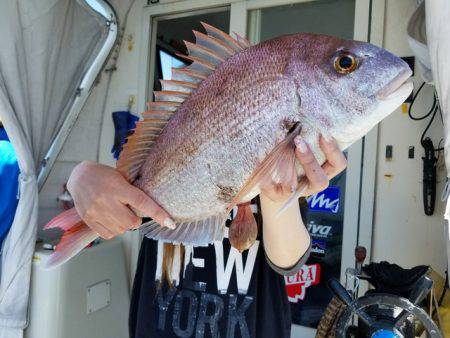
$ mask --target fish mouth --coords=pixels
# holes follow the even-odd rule
[[[361,128],[357,134],[358,136],[353,136],[352,140],[358,139],[366,134],[378,123],[390,114],[402,104],[406,100],[413,90],[413,84],[409,79],[413,72],[408,68],[403,71],[399,74],[386,86],[376,94],[377,103],[373,110],[364,118],[364,127]],[[341,139],[342,146],[347,146],[354,142]]]
[[[412,72],[409,68],[399,74],[386,86],[378,92],[376,96],[378,100],[383,101],[388,101],[400,97],[404,97],[405,100],[409,96],[413,89],[413,83],[408,79],[412,76]]]

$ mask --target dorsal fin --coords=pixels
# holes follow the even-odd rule
[[[222,62],[226,60],[220,55],[216,53],[208,48],[198,44],[194,44],[187,41],[184,41],[189,53],[189,56],[197,57],[197,58],[206,60],[206,61],[215,66],[216,66],[222,63]]]
[[[192,63],[184,68],[172,68],[172,80],[161,80],[162,90],[154,92],[155,102],[148,102],[148,111],[142,113],[143,119],[137,123],[134,132],[127,138],[127,142],[124,146],[117,163],[117,168],[128,181],[133,182],[136,178],[142,165],[145,161],[149,151],[167,123],[187,98],[198,88],[199,84],[223,62],[240,51],[250,46],[248,40],[236,34],[236,39],[214,27],[202,22],[207,34],[193,31],[197,43],[185,42],[189,55],[178,54]]]
[[[181,81],[190,82],[194,84],[198,84],[203,80],[207,77],[206,76],[188,69],[186,67],[184,68],[173,68],[172,71],[172,79],[174,80]]]
[[[244,49],[245,49],[251,46],[251,45],[248,39],[245,38],[238,34],[239,33],[234,32],[234,34],[239,45]]]
[[[230,47],[226,44],[219,40],[211,36],[202,33],[197,31],[193,31],[196,38],[196,44],[204,47],[214,51],[218,55],[225,59],[226,59],[235,54],[234,49]]]
[[[213,37],[223,42],[232,48],[235,52],[239,52],[243,49],[237,40],[233,38],[229,35],[218,29],[206,23],[202,22],[201,23],[203,27],[204,27],[207,32],[208,35]]]
[[[183,92],[186,93],[190,93],[198,87],[198,85],[194,83],[190,82],[173,80],[160,80],[162,88],[162,90],[175,91]]]
[[[192,61],[192,63],[188,66],[184,68],[187,70],[192,71],[205,77],[205,78],[211,73],[215,70],[216,66],[213,64],[199,57],[177,53],[178,56],[187,60]]]
[[[163,90],[161,91],[155,91],[154,94],[155,98],[155,102],[158,101],[177,102],[182,103],[189,95],[189,93],[179,92],[181,91],[175,91]]]

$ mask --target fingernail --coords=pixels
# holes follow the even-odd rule
[[[296,146],[299,150],[302,153],[306,153],[308,151],[308,147],[305,141],[299,136],[297,136],[294,140]]]
[[[166,218],[163,225],[166,227],[171,228],[169,229],[174,229],[176,228],[176,224],[175,223],[172,219],[168,218]]]

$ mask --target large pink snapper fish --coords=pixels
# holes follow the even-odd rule
[[[173,230],[152,221],[142,225],[142,232],[148,237],[170,243],[203,246],[223,239],[226,219],[232,207],[239,205],[237,216],[229,228],[229,238],[232,245],[242,252],[256,240],[257,226],[247,202],[259,194],[263,185],[271,182],[291,186],[294,200],[302,188],[298,183],[303,175],[302,167],[295,161],[293,138],[299,134],[308,142],[320,164],[326,161],[318,142],[320,134],[334,138],[343,150],[363,136],[380,121],[396,109],[411,93],[413,86],[408,80],[412,73],[405,62],[387,51],[368,43],[315,34],[298,34],[283,36],[252,46],[238,35],[235,39],[211,26],[203,24],[208,34],[195,32],[196,44],[185,42],[190,54],[185,57],[193,63],[183,69],[173,69],[173,80],[161,80],[162,91],[155,92],[155,98],[125,145],[117,165],[118,169],[128,181],[144,191],[169,213],[178,225]],[[65,262],[98,236],[81,219],[73,209],[58,216],[48,224],[47,228],[59,227],[66,232],[46,265],[51,266]]]

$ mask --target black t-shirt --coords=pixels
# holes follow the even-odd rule
[[[179,280],[176,286],[171,288],[160,281],[163,245],[153,240],[145,238],[141,247],[131,300],[129,323],[130,338],[215,337],[229,338],[233,337],[256,337],[263,338],[270,337],[285,338],[290,337],[291,321],[290,308],[286,293],[283,275],[296,273],[306,261],[309,251],[305,254],[293,268],[286,270],[276,267],[266,257],[260,236],[252,247],[241,254],[232,248],[226,235],[224,240],[205,247],[185,247],[184,264],[180,269]]]

